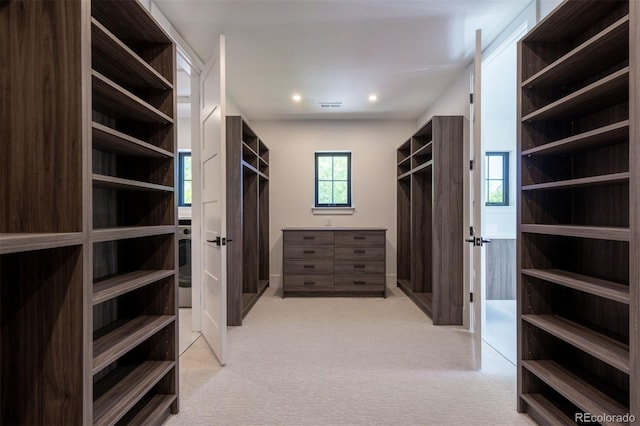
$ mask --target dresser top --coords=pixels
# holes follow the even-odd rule
[[[386,231],[388,228],[376,227],[344,227],[322,226],[316,227],[286,227],[282,228],[282,231]]]

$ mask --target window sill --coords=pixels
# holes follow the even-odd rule
[[[356,212],[354,207],[314,207],[310,209],[314,215],[352,215]]]

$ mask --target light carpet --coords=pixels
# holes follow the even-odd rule
[[[473,370],[473,344],[471,334],[458,327],[434,327],[430,319],[396,288],[388,298],[282,298],[269,288],[245,319],[242,327],[230,327],[228,334],[229,354],[227,366],[221,368],[203,338],[199,338],[180,358],[180,413],[168,420],[167,425],[484,425],[508,425],[533,424],[528,417],[517,413],[515,367],[487,345],[483,347],[483,370]]]

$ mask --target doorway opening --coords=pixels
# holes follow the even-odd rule
[[[179,223],[178,234],[179,287],[178,292],[179,318],[179,354],[183,353],[201,335],[194,326],[193,315],[193,259],[197,254],[197,247],[193,245],[191,237],[195,231],[192,226],[192,209],[191,205],[192,197],[191,189],[192,173],[191,151],[192,147],[192,98],[191,93],[192,83],[191,68],[186,59],[178,52],[176,58],[176,96],[177,100],[176,123],[176,134],[179,163],[179,168],[176,176],[178,180],[177,187],[179,188],[176,196],[179,201],[178,214]]]
[[[483,170],[481,195],[483,236],[491,241],[482,252],[484,271],[482,278],[482,339],[515,365],[517,360],[516,339],[517,326],[516,283],[516,231],[517,215],[516,196],[517,132],[517,42],[527,31],[528,26],[525,22],[511,34],[495,51],[482,61],[482,104],[481,111],[482,129],[481,134]]]

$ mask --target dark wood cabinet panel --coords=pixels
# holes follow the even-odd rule
[[[63,1],[5,2],[0,7],[1,85],[2,157],[8,164],[0,169],[2,209],[0,213],[1,351],[2,404],[0,414],[1,424],[113,424],[121,419],[160,424],[170,415],[178,412],[176,262],[175,142],[174,113],[175,48],[171,40],[137,0]]]
[[[640,44],[640,9],[634,0],[617,0],[609,2],[566,0],[519,42],[519,95],[518,158],[519,163],[517,260],[518,346],[518,410],[529,414],[536,421],[562,424],[582,412],[640,416],[640,336],[637,331],[640,314],[640,280],[638,203],[640,199],[638,116],[639,95],[637,83],[640,64],[637,51]],[[560,25],[570,18],[573,25]]]
[[[411,167],[406,168],[406,174],[399,176],[397,186],[398,209],[397,220],[397,274],[398,286],[422,309],[431,317],[436,325],[461,325],[463,301],[463,269],[460,263],[464,253],[463,197],[465,164],[463,160],[464,120],[462,116],[435,116],[412,137],[410,149],[404,143],[398,150],[398,160],[411,159]]]
[[[338,230],[334,228],[284,228],[283,233],[283,295],[303,296],[322,295],[326,296],[369,295],[386,295],[386,247],[385,230],[368,228],[364,229],[354,228]]]
[[[227,128],[226,153],[227,191],[227,238],[231,240],[227,247],[227,325],[242,325],[242,320],[266,289],[269,283],[269,178],[258,170],[258,163],[261,158],[257,149],[268,158],[268,148],[257,136],[241,116],[228,116],[226,120]]]

